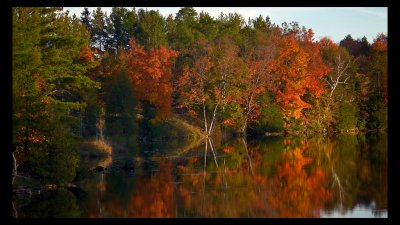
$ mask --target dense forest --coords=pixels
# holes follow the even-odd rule
[[[172,137],[191,135],[177,128],[190,126],[194,133],[200,133],[204,138],[215,135],[238,136],[277,135],[303,135],[369,132],[385,132],[387,128],[387,34],[378,34],[371,44],[366,38],[354,39],[349,35],[337,44],[326,37],[316,41],[312,30],[293,22],[277,25],[262,16],[247,21],[239,14],[221,14],[217,19],[204,12],[197,12],[192,8],[182,8],[176,15],[162,16],[158,11],[117,7],[108,15],[100,8],[91,12],[86,7],[79,17],[71,16],[60,8],[41,7],[28,8],[12,8],[12,53],[13,177],[29,175],[43,183],[64,184],[74,181],[82,152],[90,144],[106,149],[115,138],[129,146],[159,138],[167,139]]]

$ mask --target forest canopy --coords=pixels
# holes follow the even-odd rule
[[[91,12],[86,7],[80,17],[72,16],[58,7],[17,7],[12,9],[13,23],[12,30],[12,95],[14,176],[20,170],[44,182],[67,183],[74,179],[79,161],[79,143],[87,138],[103,139],[108,136],[123,135],[135,139],[156,135],[158,124],[176,115],[181,115],[198,126],[206,136],[211,136],[216,129],[239,135],[257,135],[272,132],[291,134],[300,134],[352,132],[377,132],[387,129],[387,106],[388,102],[387,79],[387,34],[378,34],[371,44],[365,38],[355,39],[349,35],[337,44],[327,37],[317,40],[311,28],[301,27],[297,22],[273,24],[269,18],[260,16],[247,21],[238,13],[222,14],[215,19],[206,12],[197,12],[191,7],[182,8],[176,15],[162,16],[158,11],[118,7],[114,7],[109,15],[100,8]]]

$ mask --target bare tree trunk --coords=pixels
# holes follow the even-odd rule
[[[203,116],[204,120],[205,132],[207,136],[208,134],[207,119],[206,114],[205,103],[203,100],[202,104],[203,108]]]
[[[14,161],[12,176],[13,177],[12,180],[12,184],[14,184],[15,177],[18,175],[17,170],[17,162],[15,157],[15,153],[14,152],[12,153],[13,159],[13,163]]]
[[[215,122],[217,111],[219,104],[220,103],[217,103],[214,108],[214,110],[211,124],[209,128],[208,135],[209,137],[211,134],[211,133],[213,130],[215,123]]]
[[[104,112],[104,108],[102,106],[99,116],[99,118],[96,125],[97,130],[96,133],[100,136],[96,138],[103,140],[104,140],[104,136],[103,134],[105,126]]]
[[[14,201],[12,201],[13,215],[14,218],[18,218],[18,212],[16,207],[15,206],[15,205]]]
[[[252,92],[249,99],[247,106],[247,108],[245,118],[244,124],[242,128],[243,133],[246,134],[247,125],[248,117],[252,109],[251,108],[251,104],[253,97],[254,92]]]
[[[251,158],[248,151],[247,142],[245,137],[241,140],[243,140],[243,143],[245,147],[246,153],[246,157],[249,163],[249,170],[252,176],[254,175],[253,170]]]
[[[214,158],[215,163],[217,167],[218,168],[219,168],[218,164],[214,150],[214,149],[211,139],[208,139],[210,145]]]
[[[242,128],[242,133],[243,131],[244,136],[246,136],[247,124],[248,117],[248,113],[246,113],[244,124]]]
[[[205,143],[205,147],[204,162],[204,173],[206,173],[206,167],[207,159],[206,159],[208,147],[208,142],[207,141],[209,140],[206,140]]]
[[[207,155],[207,151],[208,143],[206,139],[205,144],[205,148],[204,161],[203,182],[203,190],[202,207],[203,205],[202,209],[204,213],[206,209],[206,200],[205,196],[206,188],[205,182],[206,184],[206,165],[207,161],[206,157]]]
[[[79,115],[79,133],[80,137],[82,137],[83,131],[83,121],[82,114],[82,110],[81,108]]]
[[[339,192],[340,206],[343,207],[343,202],[344,194],[346,194],[346,193],[343,187],[340,179],[336,172],[334,171],[333,167],[331,167],[334,180],[338,187]]]
[[[99,139],[100,133],[99,135],[99,130],[97,126],[98,122],[99,124],[99,119],[100,118],[96,117],[96,127],[95,132],[96,130],[96,135],[95,135],[97,140]]]
[[[331,90],[330,95],[330,97],[332,97],[335,90],[339,83],[340,84],[347,84],[347,80],[348,80],[350,76],[349,75],[348,77],[346,73],[348,69],[350,64],[350,61],[344,62],[341,60],[341,56],[339,54],[335,61],[336,65],[336,76],[334,79],[330,73],[329,80],[324,78],[324,79],[328,84]],[[347,77],[343,80],[343,79],[346,75]]]
[[[246,114],[243,128],[242,129],[243,133],[246,134],[247,125],[248,117],[251,111],[252,110],[251,105],[253,98],[255,89],[259,87],[260,83],[260,76],[261,75],[257,74],[256,79],[253,83],[252,81],[252,90],[250,96],[248,100]],[[266,66],[262,67],[265,68],[265,67]]]

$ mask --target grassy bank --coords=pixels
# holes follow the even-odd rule
[[[80,152],[81,156],[85,157],[91,157],[89,158],[96,157],[104,157],[109,156],[111,155],[113,150],[110,144],[105,140],[100,139],[96,139],[94,140],[90,140],[84,141],[80,143]]]

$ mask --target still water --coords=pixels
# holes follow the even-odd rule
[[[32,199],[29,204],[19,208],[19,217],[88,217],[92,218],[103,217],[387,217],[387,134],[375,136],[357,135],[359,136],[341,135],[334,138],[322,137],[304,138],[264,137],[255,139],[209,140],[183,148],[162,143],[142,146],[131,150],[130,155],[125,157],[111,157],[95,162],[108,168],[103,172],[87,171],[77,183],[79,188],[59,190],[44,193]]]

